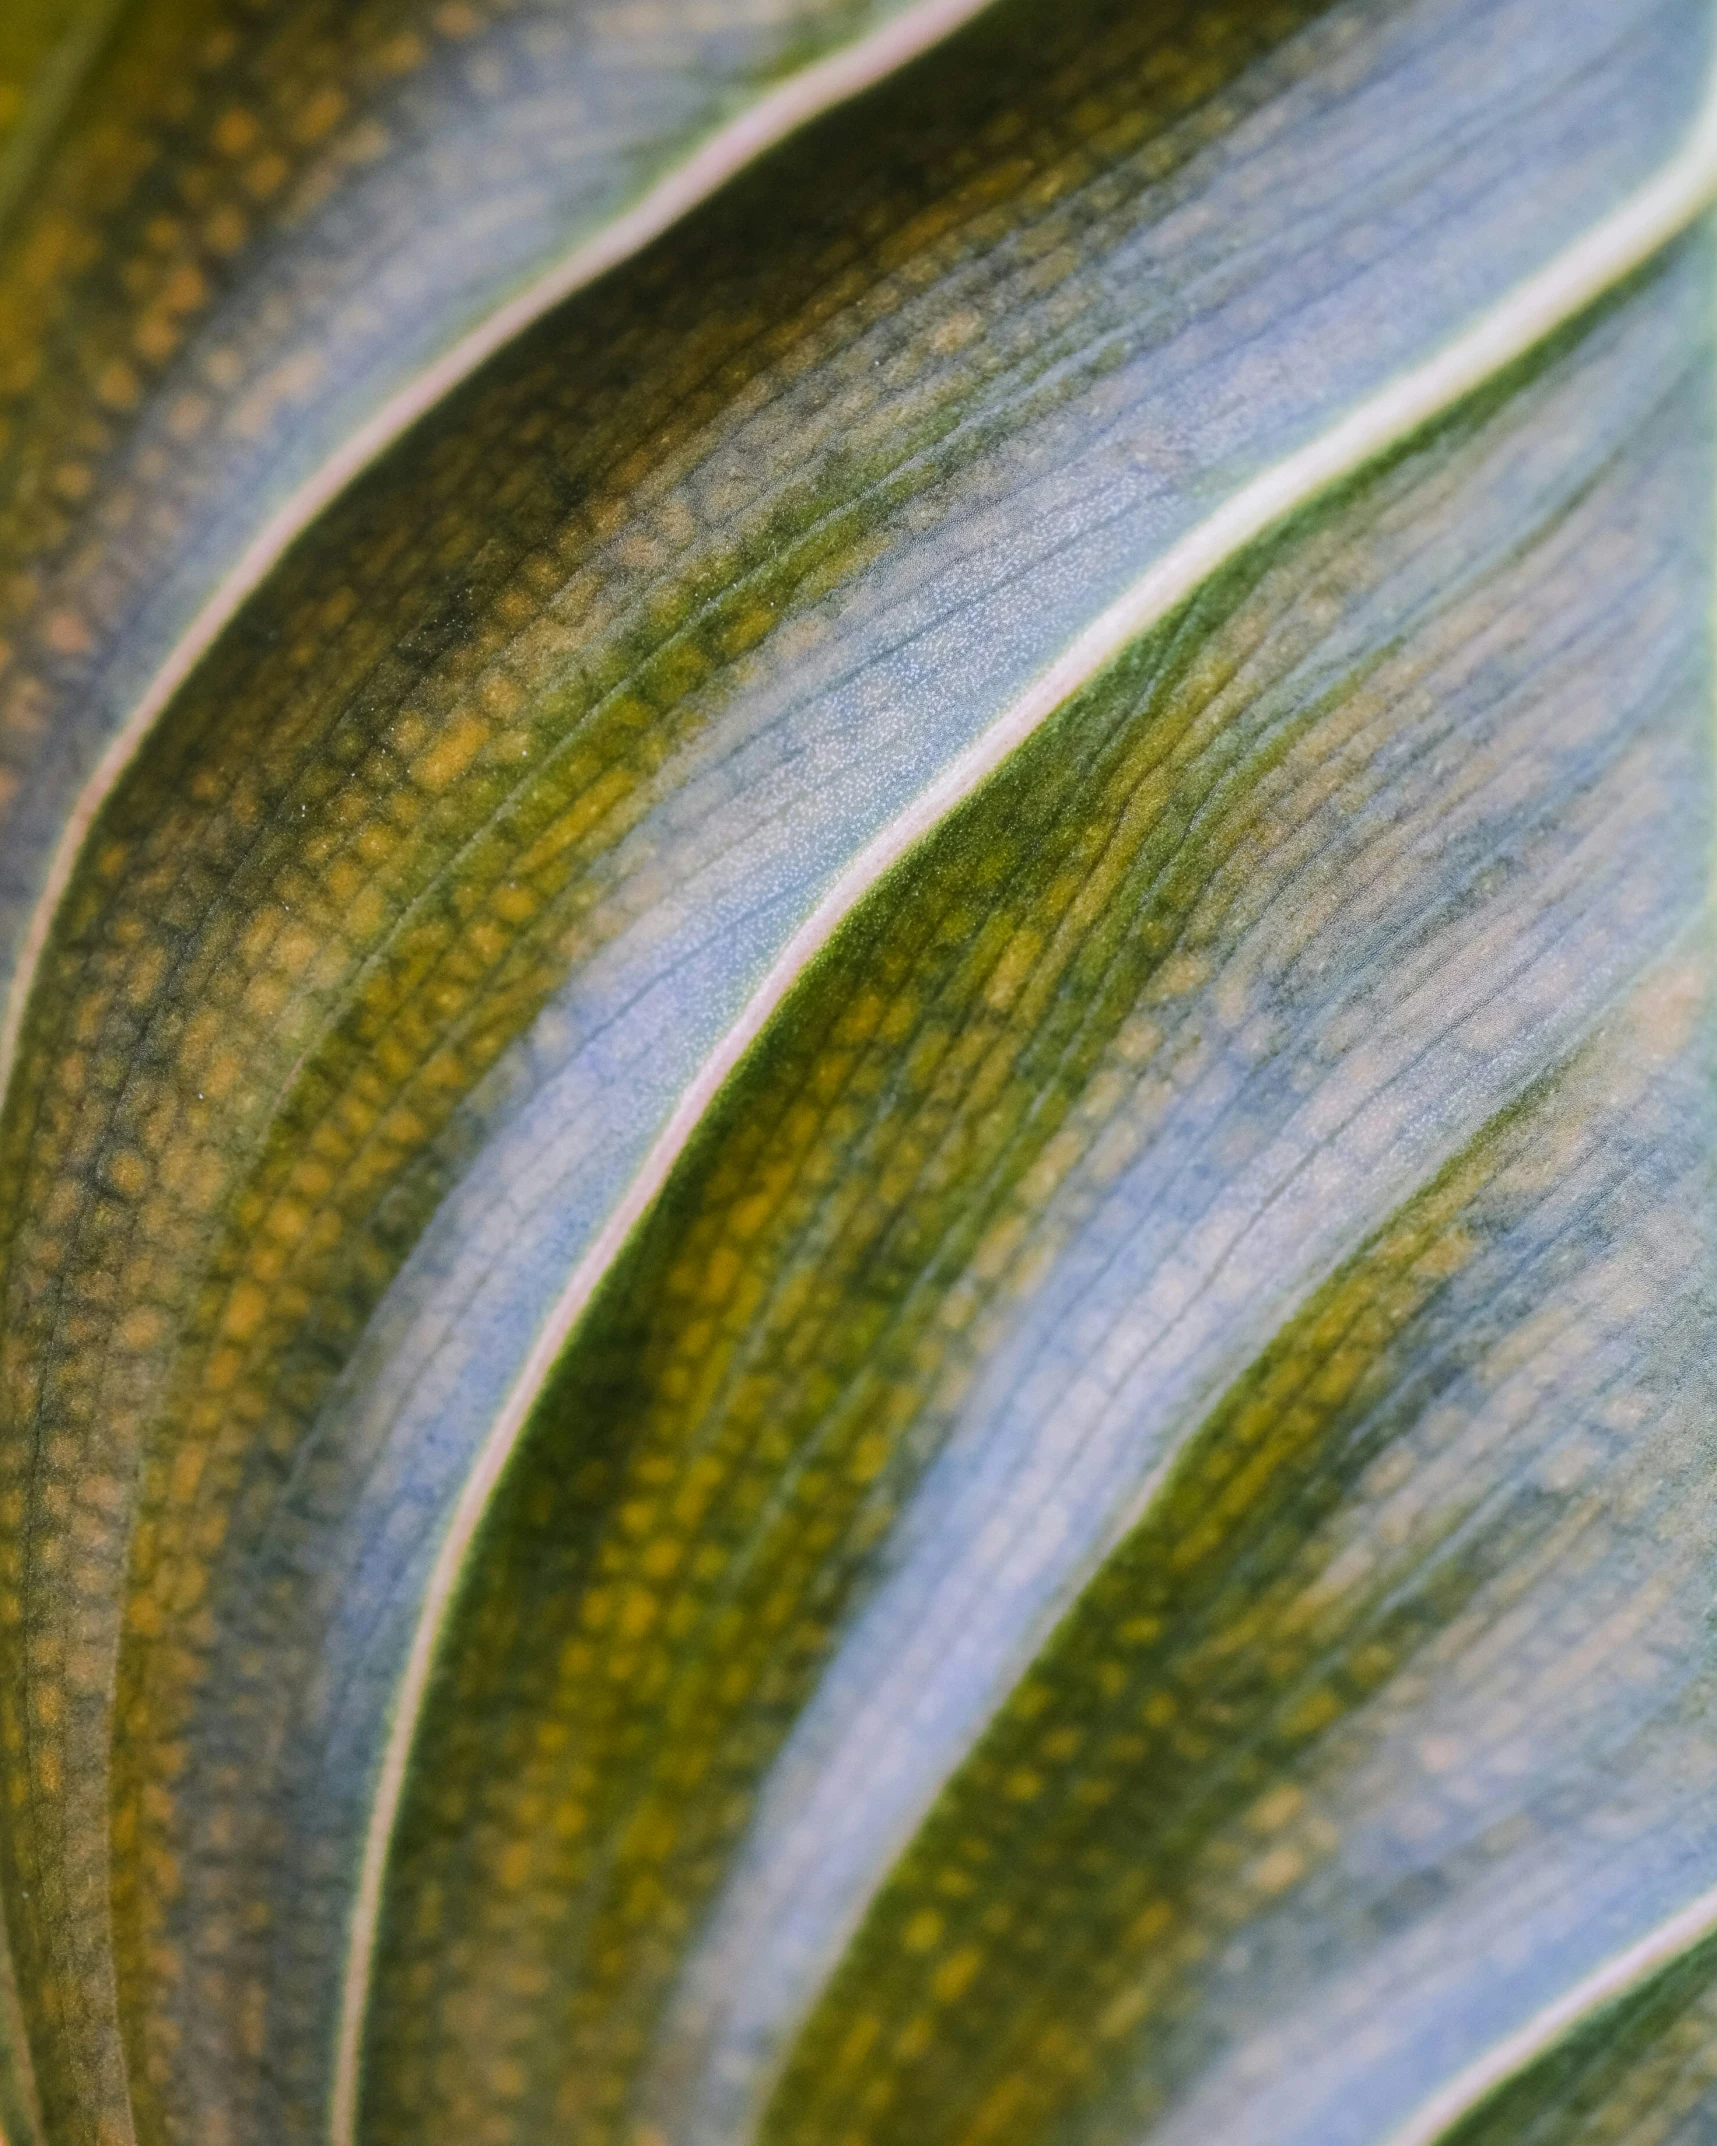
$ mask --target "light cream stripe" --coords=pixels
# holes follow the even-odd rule
[[[443,1536],[396,1698],[353,1908],[331,2098],[333,2146],[354,2146],[362,2037],[385,1872],[412,1740],[442,1624],[471,1541],[545,1376],[628,1234],[650,1205],[716,1094],[816,953],[880,877],[979,785],[1069,696],[1254,538],[1475,390],[1621,280],[1681,231],[1717,192],[1717,95],[1715,88],[1683,147],[1658,176],[1432,358],[1395,381],[1325,434],[1257,478],[1178,543],[1069,646],[1009,710],[843,870],[798,930],[684,1096],[617,1207],[573,1272],[491,1428]]]
[[[1713,1888],[1605,1963],[1467,2066],[1383,2142],[1383,2146],[1436,2146],[1454,2124],[1475,2111],[1487,2097],[1582,2024],[1639,1987],[1702,1939],[1717,1933],[1717,1888]]]
[[[143,697],[114,736],[71,807],[21,944],[0,1027],[0,1102],[9,1086],[28,994],[52,925],[89,828],[175,692],[290,544],[346,486],[440,400],[512,339],[562,301],[642,249],[749,164],[814,118],[882,81],[984,10],[991,0],[920,0],[866,38],[804,69],[714,136],[632,207],[509,301],[391,398],[281,506],[247,547],[167,656]]]

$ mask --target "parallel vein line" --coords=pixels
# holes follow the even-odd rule
[[[1717,87],[1715,83],[1683,145],[1654,178],[1422,364],[1404,373],[1337,424],[1251,481],[1175,545],[1076,637],[994,724],[844,867],[797,930],[684,1094],[626,1191],[571,1274],[491,1426],[443,1535],[395,1698],[351,1916],[331,2090],[330,2123],[334,2146],[355,2146],[362,2043],[384,1880],[411,1747],[443,1624],[469,1547],[546,1376],[629,1234],[651,1205],[717,1093],[815,956],[877,882],[1082,685],[1191,594],[1244,545],[1462,400],[1633,272],[1685,228],[1717,192]],[[1435,2133],[1414,2129],[1388,2146],[1423,2146]]]

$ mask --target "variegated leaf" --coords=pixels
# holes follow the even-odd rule
[[[1714,1284],[1709,989],[1713,361],[1708,11],[1690,0],[1208,0],[784,10],[144,0],[19,17],[3,184],[12,583],[7,862],[19,967],[5,1039],[0,1854],[19,2015],[2,2113],[15,2142],[576,2140],[602,2146],[1347,2146],[1700,2136],[1711,1899]]]

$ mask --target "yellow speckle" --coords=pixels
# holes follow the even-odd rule
[[[935,1971],[930,1983],[931,1996],[938,2002],[950,2003],[958,2000],[970,1986],[982,1965],[983,1955],[980,1948],[968,1945],[956,1951]]]
[[[124,1347],[138,1351],[146,1351],[158,1345],[166,1330],[166,1322],[159,1311],[148,1307],[140,1307],[128,1313],[118,1326],[118,1338]]]
[[[930,349],[938,355],[948,355],[961,349],[980,333],[982,325],[981,315],[970,309],[963,309],[950,314],[935,328],[928,339]]]
[[[1099,2039],[1115,2039],[1125,2034],[1141,2020],[1149,2009],[1150,1993],[1146,1985],[1136,1984],[1120,1992],[1097,2017],[1096,2030]]]
[[[1147,1904],[1129,1925],[1125,1935],[1125,1942],[1130,1949],[1142,1948],[1163,1935],[1174,1923],[1174,1910],[1168,1902],[1158,1899]]]
[[[145,1159],[133,1151],[123,1151],[110,1160],[107,1173],[111,1185],[126,1198],[135,1199],[147,1189],[151,1176]]]
[[[433,792],[443,791],[467,769],[487,740],[487,727],[467,712],[458,717],[412,763],[412,775],[419,785]]]
[[[166,310],[176,313],[187,313],[198,309],[206,302],[208,291],[204,277],[193,263],[183,262],[175,266],[163,286],[160,295],[160,303]]]
[[[295,922],[281,931],[272,948],[272,960],[279,969],[295,974],[303,970],[319,950],[322,942],[318,934],[301,923]]]
[[[379,68],[389,73],[403,73],[411,71],[422,65],[425,57],[425,48],[420,37],[411,32],[404,32],[394,36],[377,50],[376,63]]]
[[[1283,1783],[1267,1791],[1253,1807],[1247,1819],[1253,1830],[1265,1833],[1276,1830],[1296,1816],[1304,1804],[1303,1794],[1295,1785]]]
[[[223,1331],[234,1340],[242,1342],[251,1338],[260,1326],[267,1310],[268,1299],[265,1291],[253,1282],[241,1282],[233,1291],[223,1323]]]
[[[179,440],[188,440],[203,428],[211,414],[212,406],[206,397],[192,393],[176,397],[166,413],[167,429]]]
[[[639,1560],[639,1567],[646,1577],[658,1579],[665,1578],[676,1570],[684,1554],[684,1545],[676,1538],[662,1537],[646,1546]]]
[[[863,1485],[873,1481],[886,1466],[893,1448],[893,1441],[886,1432],[873,1431],[862,1437],[855,1446],[848,1464],[847,1474],[853,1483]]]
[[[212,143],[222,154],[235,157],[244,154],[260,137],[260,126],[254,114],[242,108],[235,107],[228,110],[217,123],[211,136]]]
[[[42,637],[46,645],[57,654],[76,655],[86,652],[92,646],[92,636],[86,623],[78,613],[68,607],[62,607],[50,613],[43,624]]]
[[[158,365],[165,362],[177,347],[181,337],[180,327],[161,311],[144,315],[138,322],[132,334],[132,348],[148,363]]]
[[[245,190],[257,201],[267,200],[278,190],[289,174],[290,167],[285,157],[280,152],[271,150],[252,160],[245,166],[242,177]]]
[[[343,118],[348,107],[348,99],[344,93],[332,85],[323,85],[317,89],[292,118],[290,130],[295,141],[308,145],[325,137]]]
[[[1258,1890],[1272,1895],[1282,1892],[1295,1883],[1303,1875],[1304,1865],[1302,1856],[1294,1849],[1283,1845],[1271,1851],[1252,1866],[1251,1879]]]
[[[120,360],[113,360],[103,368],[96,379],[95,390],[98,400],[109,409],[123,411],[133,408],[140,398],[141,389],[137,374],[132,367]]]
[[[937,1944],[945,1924],[942,1915],[933,1909],[918,1910],[903,1927],[901,1939],[902,1948],[909,1953],[920,1953],[929,1951]]]
[[[202,230],[203,243],[214,253],[225,256],[235,254],[244,244],[249,234],[248,220],[240,209],[229,203],[216,208],[205,221]]]

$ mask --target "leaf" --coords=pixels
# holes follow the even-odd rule
[[[1641,2013],[1615,1963],[1662,1975],[1705,1933],[1711,1330],[1704,922],[1709,834],[1710,272],[1703,12],[1660,0],[1546,17],[1539,3],[1134,9],[1010,0],[788,143],[455,383],[383,316],[367,374],[319,315],[300,334],[338,390],[309,446],[284,419],[271,484],[309,486],[281,524],[235,460],[101,631],[102,692],[37,708],[43,767],[88,768],[26,959],[0,1150],[6,1229],[0,1869],[46,2137],[851,2142],[1426,2138],[1555,2072],[1554,2035]],[[99,141],[165,47],[134,10],[71,106]],[[328,30],[302,6],[217,62],[271,85]],[[407,203],[446,287],[525,274],[438,227]],[[698,65],[685,31],[624,10],[596,30]],[[377,413],[408,376],[420,419],[365,475]],[[330,210],[322,241],[361,291],[374,239]],[[431,108],[418,122],[456,174],[483,143]],[[270,335],[270,247],[231,304]],[[951,19],[851,48],[880,70]],[[56,825],[71,785],[33,773],[17,795]],[[30,454],[58,453],[74,422],[48,402]],[[28,199],[78,166],[72,119]],[[454,301],[408,330],[451,347]]]

